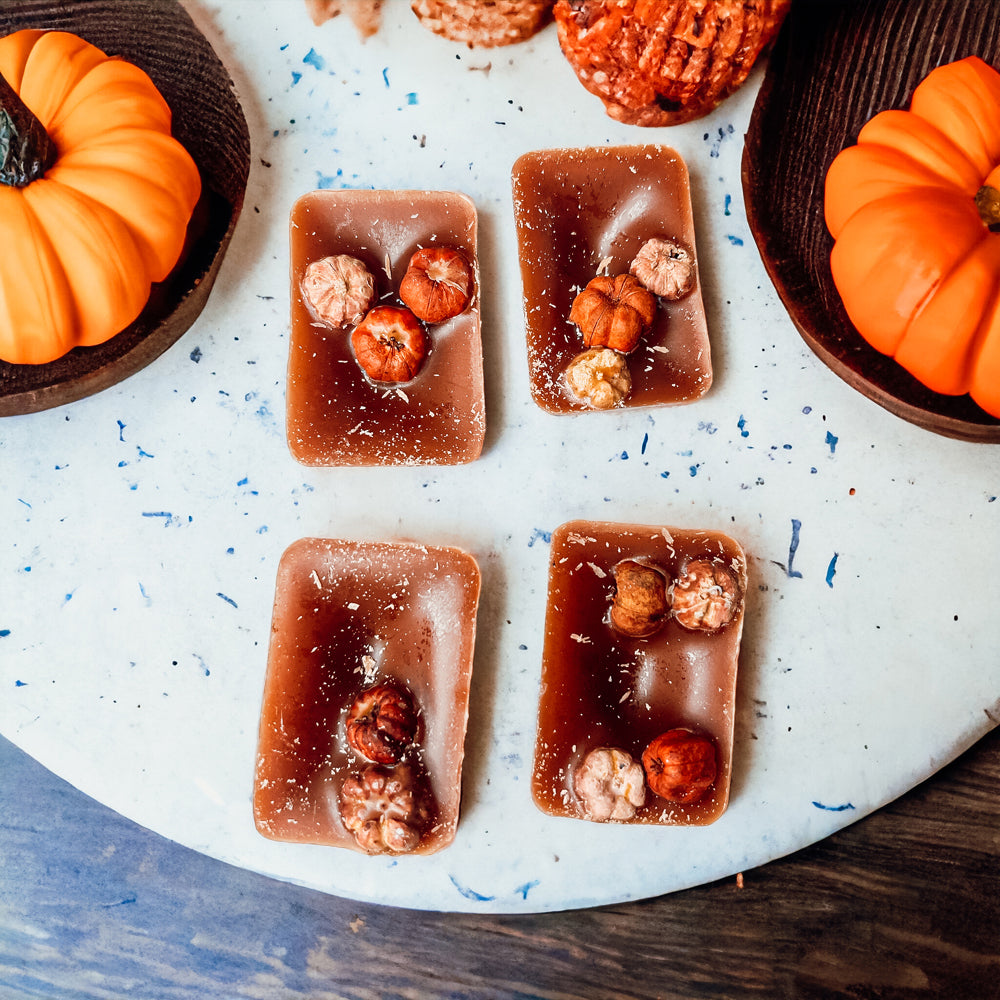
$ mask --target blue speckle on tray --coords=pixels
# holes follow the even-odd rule
[[[830,431],[827,431],[825,437],[825,443],[829,446],[831,454],[834,454],[838,443],[839,438],[831,433]]]
[[[0,638],[5,638],[11,635],[11,629],[0,629]]]
[[[230,597],[225,594],[221,592],[217,592],[216,596],[220,598],[224,601],[229,604],[234,608],[238,608],[237,602]]]
[[[727,234],[726,239],[734,246],[744,246],[744,241],[742,238],[732,234]]]
[[[724,199],[724,216],[730,216],[731,212],[732,196],[727,193]]]
[[[291,84],[292,87],[296,86],[302,79],[302,74],[297,71],[292,71],[291,74],[292,83]]]
[[[494,900],[495,896],[484,895],[468,887],[462,886],[453,875],[449,875],[449,879],[461,895],[468,899],[480,902],[486,902]]]
[[[794,578],[802,578],[802,573],[793,569],[793,562],[799,543],[800,537],[801,521],[793,518],[791,521],[792,529],[792,534],[789,549],[789,554],[786,572],[789,577]]]
[[[833,586],[833,579],[836,573],[836,569],[839,553],[835,552],[834,553],[828,565],[828,566],[825,578],[827,584],[831,589]]]
[[[723,142],[735,133],[734,126],[730,123],[724,128],[720,127],[713,138],[710,133],[704,133],[704,140],[709,141],[711,137],[712,142],[709,154],[711,158],[718,158],[720,155],[720,149]]]
[[[316,185],[317,189],[324,190],[333,188],[333,186],[341,181],[343,175],[342,170],[338,169],[335,175],[328,175],[316,170]]]
[[[854,810],[855,806],[851,802],[835,805],[827,805],[817,801],[813,801],[812,805],[817,808],[825,811],[840,812],[850,810]]]
[[[164,527],[170,527],[193,522],[193,515],[188,515],[186,520],[181,516],[175,516],[172,512],[166,511],[145,511],[140,514],[143,518],[162,519]]]
[[[536,541],[541,540],[547,544],[551,543],[551,539],[552,535],[550,531],[546,531],[536,528],[533,531],[531,536],[528,541],[528,547],[533,547]]]
[[[324,58],[312,48],[311,48],[302,60],[304,64],[309,65],[320,71],[325,70],[326,63]]]
[[[540,880],[533,880],[523,884],[515,889],[515,894],[520,895],[522,899],[527,899],[529,891],[540,884]]]
[[[107,909],[125,905],[134,904],[137,902],[137,897],[133,895],[110,903],[104,903],[100,904],[101,907]]]
[[[745,438],[749,436],[750,431],[746,429],[746,419],[742,413],[737,422],[737,426],[740,432],[741,437]]]

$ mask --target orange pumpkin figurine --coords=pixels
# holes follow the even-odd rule
[[[860,131],[857,144],[840,152],[827,172],[824,217],[835,242],[831,257],[831,272],[851,322],[874,348],[892,357],[932,391],[952,395],[969,394],[988,413],[1000,417],[1000,189],[1000,74],[975,56],[934,69],[915,89],[909,110],[887,110],[875,116]]]
[[[133,322],[145,306],[153,283],[164,280],[179,260],[185,242],[187,226],[202,188],[198,169],[188,152],[171,135],[171,111],[149,77],[135,65],[107,55],[83,39],[62,31],[21,30],[0,40],[0,128],[16,138],[0,161],[0,359],[15,364],[49,363],[76,347],[103,343]]]

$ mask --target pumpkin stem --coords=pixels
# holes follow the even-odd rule
[[[24,187],[43,176],[55,161],[57,151],[41,122],[26,106],[4,77],[0,73],[0,183],[9,186]]]
[[[983,222],[991,232],[1000,232],[1000,190],[987,184],[980,188],[975,197],[975,203]]]

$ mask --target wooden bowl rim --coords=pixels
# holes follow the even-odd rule
[[[206,220],[183,260],[167,280],[154,288],[143,314],[125,329],[102,345],[76,348],[57,360],[43,365],[18,365],[0,361],[0,416],[24,415],[77,401],[120,383],[152,363],[190,328],[206,304],[241,211],[249,173],[250,143],[247,123],[232,80],[207,39],[177,0],[76,0],[56,5],[49,0],[21,0],[0,5],[0,36],[25,28],[64,30],[78,34],[110,54],[120,54],[149,73],[172,109],[175,132],[195,159],[203,178],[203,200],[197,211],[205,211]],[[199,128],[200,111],[209,108],[212,128]]]

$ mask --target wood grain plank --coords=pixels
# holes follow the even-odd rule
[[[139,828],[68,786],[4,740],[0,744],[0,998],[121,997],[288,1000],[443,998],[535,1000],[718,998],[804,1000],[834,997],[1000,999],[1000,800],[1000,731],[994,731],[943,772],[872,816],[793,856],[744,873],[742,887],[732,879],[634,904],[563,913],[517,916],[427,913],[361,904],[270,880],[208,859]]]

